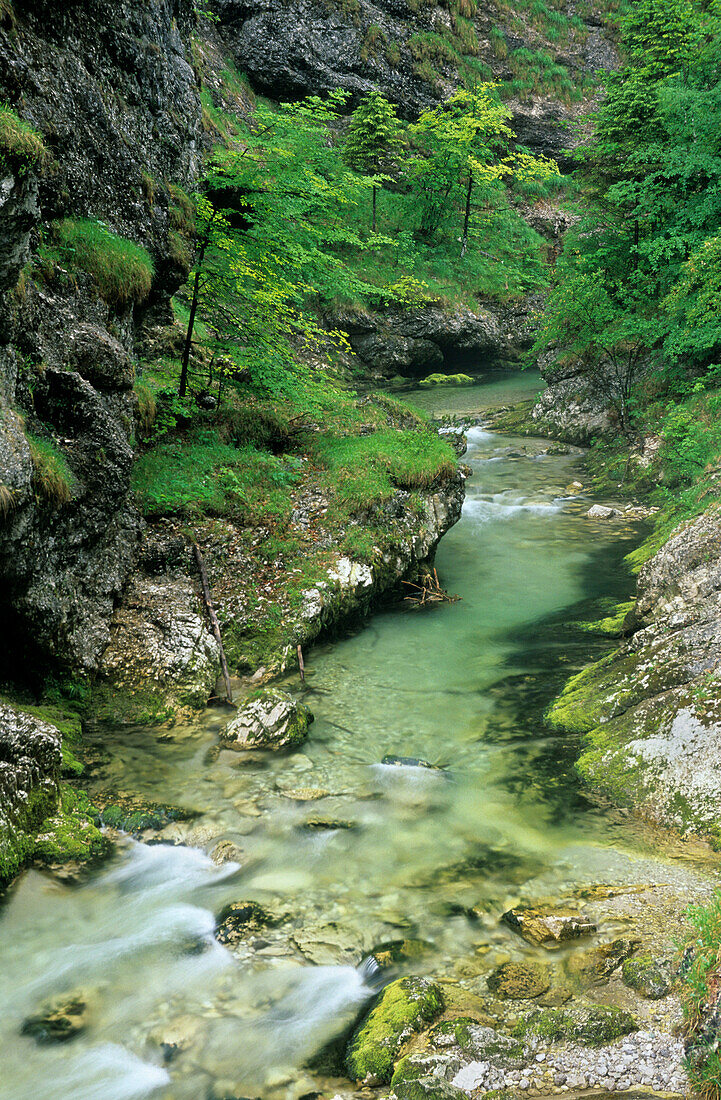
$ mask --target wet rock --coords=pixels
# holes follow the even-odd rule
[[[623,938],[618,939],[583,952],[576,953],[569,958],[566,964],[569,974],[586,981],[602,983],[608,980],[612,973],[620,967],[624,961],[630,957],[637,948],[640,941]]]
[[[347,1047],[345,1065],[349,1076],[355,1080],[369,1083],[384,1084],[391,1080],[394,1065],[407,1038],[431,1023],[443,1010],[444,1001],[440,986],[426,978],[406,977],[388,985],[375,1005],[356,1029]]]
[[[315,816],[307,819],[299,828],[312,831],[317,830],[337,831],[350,830],[357,828],[357,823],[343,819],[330,818]]]
[[[418,939],[399,939],[382,943],[372,949],[371,956],[381,969],[386,969],[395,965],[417,959],[432,950],[433,945],[426,941]]]
[[[487,988],[499,998],[515,1000],[532,999],[545,993],[550,987],[550,982],[546,969],[538,964],[530,963],[517,963],[509,962],[501,965],[487,978]]]
[[[278,921],[268,911],[254,901],[238,901],[226,905],[218,915],[215,937],[222,944],[231,946],[241,942],[265,927],[275,925]]]
[[[597,930],[596,925],[582,914],[561,910],[546,912],[536,909],[524,909],[518,908],[507,911],[502,917],[503,921],[530,943],[538,945],[557,944],[592,934]]]
[[[221,840],[215,846],[210,853],[210,858],[215,864],[220,865],[230,862],[241,864],[243,862],[245,853],[237,844],[229,840]]]
[[[622,977],[624,984],[648,999],[655,1000],[663,998],[671,991],[671,977],[669,967],[665,964],[657,961],[650,955],[644,953],[625,960],[622,967]]]
[[[223,747],[239,751],[258,749],[280,750],[300,745],[307,738],[309,726],[314,717],[306,706],[296,701],[287,693],[275,688],[265,688],[256,698],[245,704],[221,734],[220,739]]]
[[[615,1006],[605,1005],[595,1005],[588,1009],[545,1009],[534,1011],[520,1020],[514,1028],[514,1035],[522,1039],[532,1036],[554,1042],[581,1042],[593,1047],[604,1045],[637,1030],[638,1026],[630,1013]]]
[[[106,826],[136,835],[146,831],[159,831],[172,822],[189,821],[199,816],[197,811],[157,802],[125,792],[111,791],[93,792],[94,801],[99,810],[102,823]]]
[[[598,504],[594,504],[588,511],[586,515],[590,518],[601,519],[609,519],[619,514],[618,510],[612,507]]]
[[[334,922],[295,931],[292,937],[292,943],[306,959],[315,965],[324,966],[346,965],[357,966],[361,963],[363,955],[355,936]]]
[[[332,792],[321,788],[288,788],[281,790],[281,794],[285,797],[294,801],[301,802],[318,801],[328,797]]]
[[[153,1029],[148,1036],[149,1041],[160,1049],[163,1059],[166,1064],[172,1061],[182,1052],[191,1048],[196,1040],[202,1028],[202,1020],[190,1015],[184,1015]]]
[[[32,1037],[40,1044],[62,1043],[76,1038],[87,1028],[89,1014],[87,994],[80,991],[63,995],[48,1002],[36,1013],[26,1019],[21,1027],[21,1033]]]
[[[382,765],[401,767],[418,767],[435,770],[441,770],[438,765],[435,765],[421,758],[399,756],[392,754],[386,754],[381,761]]]

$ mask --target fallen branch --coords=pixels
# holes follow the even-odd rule
[[[304,682],[305,678],[305,670],[303,654],[301,645],[299,643],[297,647],[297,652],[299,668],[301,682]]]
[[[219,623],[211,597],[207,573],[202,555],[197,543],[193,541],[193,548],[200,575],[204,600],[210,620],[213,633],[218,645],[221,665],[228,703],[233,703],[232,690],[227,662],[221,636]]]
[[[436,603],[447,602],[457,602],[461,597],[450,594],[441,587],[435,567],[432,573],[425,574],[420,583],[404,580],[402,583],[414,591],[405,597],[405,601],[410,602],[418,606],[425,606]]]

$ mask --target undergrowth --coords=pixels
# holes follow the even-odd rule
[[[686,1067],[692,1091],[703,1100],[718,1100],[721,1095],[721,1038],[718,1031],[718,1009],[721,992],[721,892],[717,892],[709,905],[693,908],[689,914],[690,931],[681,966],[682,981],[680,990],[687,1047]]]
[[[26,167],[43,161],[48,154],[42,137],[29,122],[21,118],[7,103],[0,101],[0,165],[7,164],[16,167]]]

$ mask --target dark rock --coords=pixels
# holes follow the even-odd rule
[[[438,766],[420,758],[410,757],[403,757],[390,754],[386,754],[380,762],[384,765],[402,767],[419,767],[434,770],[441,770]]]
[[[85,994],[64,995],[49,1002],[35,1014],[27,1018],[22,1025],[21,1033],[32,1037],[40,1044],[62,1043],[76,1038],[86,1029],[88,1017],[88,1006]]]

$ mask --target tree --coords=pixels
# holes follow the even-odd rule
[[[343,148],[344,161],[356,171],[372,177],[372,233],[377,231],[376,204],[378,186],[384,175],[396,167],[405,146],[401,124],[396,115],[394,108],[378,90],[373,90],[363,98],[351,117]]]
[[[514,135],[508,124],[510,113],[497,97],[494,84],[481,84],[473,92],[459,90],[443,104],[422,113],[410,131],[417,153],[413,168],[414,185],[420,198],[420,234],[430,240],[451,211],[460,211],[462,217],[461,256],[466,255],[475,190],[497,189],[502,180],[521,174],[525,177],[559,174],[555,162],[525,154],[510,154],[509,150]]]

